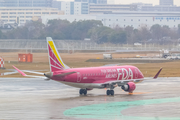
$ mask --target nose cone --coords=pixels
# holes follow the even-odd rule
[[[43,74],[45,75],[43,76],[49,77],[47,78],[51,78],[53,75],[53,73],[51,72],[47,72]]]

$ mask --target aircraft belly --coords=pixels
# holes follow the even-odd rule
[[[102,88],[101,84],[89,83],[75,83],[71,82],[57,81],[62,83],[66,85],[67,85],[78,88],[84,88],[82,89],[89,88]]]

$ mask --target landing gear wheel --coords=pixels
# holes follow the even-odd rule
[[[114,90],[110,90],[110,93],[113,97],[114,93]]]
[[[80,89],[79,92],[80,95],[85,94],[83,95],[87,95],[87,90],[85,89]]]
[[[107,90],[106,94],[109,95],[110,95],[110,90]]]
[[[83,89],[80,89],[79,92],[80,95],[84,94],[83,93]]]
[[[83,91],[84,95],[87,95],[87,90],[85,88]]]

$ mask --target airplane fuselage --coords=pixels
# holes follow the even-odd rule
[[[53,72],[53,76],[51,79],[74,87],[83,88],[87,88],[91,89],[96,88],[103,88],[105,87],[101,84],[110,81],[120,80],[139,79],[143,79],[144,77],[140,70],[137,67],[133,66],[111,66],[109,67],[98,67],[80,68],[74,68],[65,70],[57,71]],[[69,73],[70,72],[77,72],[73,74],[72,74],[62,77],[56,76],[56,75],[65,73]]]

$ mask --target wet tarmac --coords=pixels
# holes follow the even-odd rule
[[[180,120],[180,78],[161,78],[158,80],[151,80],[143,82],[137,85],[137,87],[133,95],[130,95],[119,88],[115,88],[115,96],[106,96],[106,89],[96,89],[89,91],[87,96],[78,96],[79,89],[70,87],[54,81],[45,81],[40,79],[20,78],[0,78],[0,120],[25,120],[35,119],[42,120],[55,120],[59,119],[68,120],[68,119],[79,120],[103,119],[134,120],[140,120],[138,119],[147,120]]]

